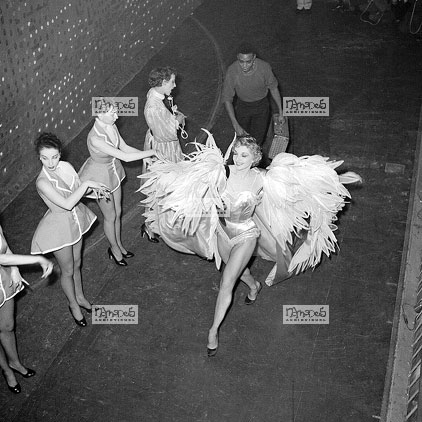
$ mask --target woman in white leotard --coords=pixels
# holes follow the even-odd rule
[[[338,175],[335,169],[343,162],[315,155],[300,157],[285,153],[277,155],[270,166],[265,170],[255,168],[262,156],[254,137],[244,136],[233,141],[234,165],[225,167],[232,146],[223,157],[211,134],[207,130],[208,138],[205,145],[197,144],[197,151],[189,155],[185,161],[171,163],[165,160],[157,160],[151,167],[150,172],[141,177],[148,179],[139,190],[148,197],[142,202],[149,207],[145,215],[154,232],[159,233],[165,243],[179,252],[195,254],[207,259],[214,259],[218,269],[223,260],[226,264],[222,276],[212,325],[208,333],[207,356],[213,356],[217,353],[219,328],[228,310],[236,280],[240,278],[250,288],[244,302],[249,305],[254,303],[262,285],[252,277],[247,265],[253,253],[276,264],[265,279],[265,284],[270,286],[317,265],[324,254],[328,256],[336,250],[337,243],[334,233],[338,213],[351,195],[342,184],[361,182],[360,175],[350,172]]]
[[[216,303],[213,323],[209,331],[207,348],[208,356],[213,356],[217,353],[218,341],[218,329],[226,314],[232,300],[233,289],[238,278],[248,285],[250,291],[245,300],[246,305],[254,303],[262,285],[253,278],[247,266],[255,249],[260,232],[252,218],[253,213],[260,200],[260,195],[263,185],[263,179],[262,172],[255,167],[263,156],[254,138],[247,136],[237,138],[233,146],[233,157],[234,165],[229,166],[229,174],[225,192],[221,195],[225,205],[224,217],[220,217],[220,221],[217,227],[217,241],[218,251],[222,259],[226,264],[221,278],[219,291]]]

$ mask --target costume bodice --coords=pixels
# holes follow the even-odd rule
[[[243,241],[245,237],[257,237],[255,231],[259,233],[253,220],[252,216],[258,203],[258,198],[256,194],[250,191],[243,191],[233,194],[226,190],[222,196],[225,206],[224,214],[220,218],[220,227],[226,234],[228,238],[233,240],[236,244],[236,239]]]
[[[226,220],[236,223],[242,223],[252,218],[255,209],[259,202],[258,195],[254,190],[258,191],[262,185],[260,181],[261,176],[260,171],[256,169],[252,169],[255,174],[254,178],[250,182],[250,184],[240,184],[233,182],[229,176],[225,191],[222,193],[222,199],[225,205],[225,214]],[[237,190],[241,185],[244,190]],[[227,170],[227,174],[229,174],[230,170]]]
[[[59,162],[60,169],[60,173],[62,173],[66,176],[61,177],[58,175],[58,171],[49,171],[44,166],[38,178],[38,180],[43,178],[48,180],[52,185],[55,190],[60,193],[63,197],[67,198],[80,186],[80,182],[79,178],[74,169],[69,163],[65,162]],[[40,196],[51,212],[59,213],[70,212],[54,203],[48,198],[39,190],[38,191]],[[64,179],[71,180],[73,181],[70,183],[66,183]]]
[[[96,121],[88,136],[87,141],[87,146],[91,157],[93,161],[101,163],[107,163],[113,161],[115,158],[95,148],[92,144],[92,139],[94,136],[99,138],[108,144],[118,149],[120,142],[120,137],[117,129],[115,125],[102,126],[98,121]]]
[[[256,226],[252,218],[256,207],[259,202],[258,194],[250,190],[246,190],[235,191],[237,185],[232,185],[230,177],[226,187],[226,189],[221,196],[225,206],[224,212],[220,217],[220,227],[225,232],[229,239],[242,239],[247,233],[251,233],[252,237],[256,237]],[[260,185],[259,180],[260,174],[258,170],[255,169],[256,173],[255,177],[249,186],[252,189],[257,189]]]
[[[233,223],[243,223],[251,218],[258,203],[258,198],[256,194],[250,191],[244,191],[233,194],[228,191],[225,191],[222,196],[222,198],[226,207],[225,210],[225,219]]]

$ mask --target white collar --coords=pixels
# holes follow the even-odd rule
[[[165,96],[165,95],[158,92],[155,88],[151,88],[151,95],[153,95],[161,100],[164,100]]]
[[[100,127],[104,129],[105,130],[107,130],[107,128],[112,128],[114,126],[114,122],[113,125],[112,125],[102,122],[97,116],[96,121]]]

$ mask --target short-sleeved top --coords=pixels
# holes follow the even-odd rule
[[[230,65],[226,73],[223,89],[222,98],[222,102],[232,101],[235,93],[239,99],[245,102],[252,102],[261,100],[267,96],[269,90],[276,88],[279,85],[273,73],[270,65],[266,62],[258,58],[255,59],[254,69],[248,73],[243,72],[238,61],[236,61]]]

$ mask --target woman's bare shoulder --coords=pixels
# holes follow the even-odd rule
[[[264,176],[265,176],[265,175],[267,171],[268,170],[256,167],[252,167],[254,168],[252,170]]]
[[[66,161],[61,161],[60,164],[63,169],[64,170],[71,173],[76,173],[76,172],[72,164]]]

